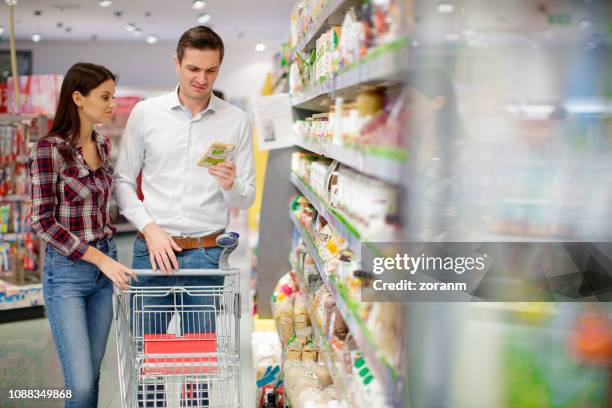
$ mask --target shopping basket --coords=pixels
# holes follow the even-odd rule
[[[239,324],[240,314],[239,269],[230,268],[227,261],[229,254],[237,245],[237,234],[232,239],[216,240],[223,248],[218,269],[196,270],[180,270],[173,275],[182,276],[224,276],[222,284],[205,286],[163,286],[149,287],[131,286],[125,291],[114,288],[114,315],[116,330],[121,402],[122,408],[151,407],[194,407],[231,408],[240,407]],[[134,270],[138,276],[162,275],[150,270]],[[202,301],[194,305],[187,301],[187,297],[202,297]],[[160,305],[156,300],[163,299]]]

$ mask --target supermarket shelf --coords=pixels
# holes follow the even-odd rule
[[[399,396],[402,385],[397,370],[391,366],[384,355],[380,353],[371,333],[363,320],[357,316],[355,312],[349,307],[349,302],[342,286],[336,282],[333,276],[328,276],[325,272],[324,264],[309,232],[305,230],[295,216],[290,210],[290,217],[295,226],[304,239],[308,252],[312,258],[318,271],[323,281],[334,298],[337,306],[356,342],[359,348],[365,357],[369,365],[386,389],[391,391],[390,397],[394,402]]]
[[[391,43],[382,45],[371,50],[367,56],[343,68],[326,80],[310,85],[303,93],[292,95],[292,105],[297,108],[314,109],[318,108],[318,99],[327,95],[354,91],[358,87],[366,83],[385,82],[402,82],[404,76],[409,69],[410,65],[408,39],[404,37]]]
[[[8,164],[12,163],[27,164],[29,159],[28,155],[20,155],[13,158],[7,159],[6,157],[2,158],[0,158],[0,164]]]
[[[328,157],[354,169],[362,173],[379,179],[394,185],[401,185],[406,178],[407,168],[406,163],[407,155],[405,150],[397,149],[386,149],[382,151],[372,147],[368,148],[363,148],[340,146],[328,142],[324,142],[308,137],[300,137],[297,142],[297,146],[314,153]]]
[[[31,201],[29,195],[8,195],[0,197],[0,202],[25,202],[23,201],[29,202]]]
[[[360,4],[360,2],[356,0],[329,0],[323,8],[318,16],[317,20],[313,23],[308,31],[297,44],[295,50],[300,51],[307,51],[315,47],[316,40],[324,31],[330,27],[330,24],[337,25],[341,25],[344,15],[349,7]]]
[[[0,311],[26,308],[43,305],[44,301],[42,289],[42,283],[19,286],[11,284],[7,284],[0,280]]]
[[[318,213],[322,216],[331,224],[335,231],[347,241],[348,247],[354,254],[360,256],[361,252],[361,236],[358,231],[339,216],[335,211],[330,208],[326,202],[322,199],[298,176],[294,173],[291,173],[291,181],[296,187],[308,200],[316,209]]]
[[[352,396],[349,390],[349,386],[345,381],[345,379],[333,358],[334,352],[328,339],[323,334],[317,322],[312,318],[314,317],[309,310],[308,313],[312,328],[315,335],[318,339],[318,344],[324,348],[323,353],[325,362],[330,373],[334,384],[340,392],[341,397],[347,404],[347,406],[352,406]]]
[[[128,223],[124,223],[120,224],[117,224],[113,226],[116,230],[116,233],[122,233],[137,232],[137,229],[132,224]]]
[[[317,343],[324,348],[320,350],[323,354],[326,365],[331,375],[334,384],[338,389],[343,400],[351,407],[352,395],[349,390],[349,386],[346,382],[333,358],[334,352],[330,343],[319,326],[310,308],[308,308],[307,311],[315,337],[318,339]],[[306,284],[303,275],[303,271],[299,270],[292,263],[292,268],[296,273],[299,284],[301,288],[306,288]]]
[[[34,233],[30,232],[21,232],[19,233],[10,233],[0,234],[0,241],[16,241],[25,240],[28,234],[31,234],[34,240]]]

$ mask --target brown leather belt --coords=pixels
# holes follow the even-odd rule
[[[171,237],[179,247],[184,250],[204,248],[208,248],[217,246],[216,238],[224,232],[222,232],[202,237]],[[137,234],[138,238],[145,240],[143,233],[138,232]]]

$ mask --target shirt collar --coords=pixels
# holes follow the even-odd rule
[[[168,107],[172,110],[184,108],[179,99],[178,95],[179,85],[177,85],[174,90],[169,96],[169,103]],[[216,112],[220,109],[220,99],[212,93],[207,107],[203,112],[211,111]]]

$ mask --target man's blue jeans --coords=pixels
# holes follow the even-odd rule
[[[176,294],[171,294],[166,296],[146,296],[140,299],[136,298],[131,306],[138,311],[145,310],[144,314],[137,313],[136,317],[137,321],[133,323],[134,331],[133,335],[140,337],[147,334],[160,334],[167,333],[170,311],[174,305],[181,312],[181,334],[194,333],[215,333],[215,320],[216,300],[214,296],[191,296]],[[131,284],[138,287],[167,287],[172,286],[183,287],[222,286],[224,282],[224,276],[196,276],[165,275],[161,276],[139,276],[137,281]],[[213,247],[200,249],[184,250],[176,254],[180,269],[218,269],[220,255],[222,251],[222,247]],[[154,386],[150,385],[144,389],[139,389],[138,399],[141,407],[162,407],[165,399],[163,386],[159,385]],[[137,238],[134,244],[132,268],[150,270],[151,266],[148,248],[144,240]],[[206,401],[208,397],[204,386],[199,391],[194,393],[194,400],[184,402],[188,406],[207,406]],[[204,313],[189,310],[208,310]],[[154,310],[161,310],[157,314]]]
[[[48,317],[63,371],[66,391],[72,395],[66,399],[65,407],[82,408],[97,408],[101,364],[105,351],[113,314],[112,297],[114,284],[94,264],[81,260],[73,261],[47,245],[44,269],[43,290]],[[114,240],[102,240],[95,244],[98,249],[117,260],[117,251]]]

